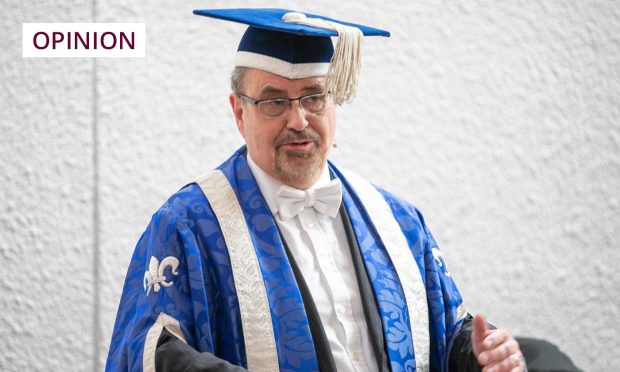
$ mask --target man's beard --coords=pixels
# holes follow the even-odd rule
[[[298,188],[304,186],[310,186],[309,182],[317,180],[321,173],[327,157],[327,150],[321,149],[322,140],[318,133],[307,128],[302,131],[297,132],[293,131],[288,131],[276,138],[274,145],[276,150],[275,153],[274,166],[276,174],[281,181],[288,185]],[[310,151],[298,150],[285,150],[280,147],[281,145],[301,141],[309,141],[314,143],[313,147]]]

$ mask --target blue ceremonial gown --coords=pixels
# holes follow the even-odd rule
[[[198,351],[211,353],[234,364],[247,367],[247,358],[239,304],[228,248],[212,206],[199,186],[193,182],[177,192],[156,212],[137,245],[130,263],[119,307],[106,366],[106,371],[143,370],[147,335],[162,313],[177,321],[187,343]],[[219,167],[230,184],[238,200],[253,243],[266,291],[277,352],[277,363],[281,371],[318,371],[317,358],[303,302],[274,220],[243,155],[247,149],[243,147]],[[382,323],[386,350],[392,371],[415,370],[414,347],[409,315],[401,283],[388,254],[357,193],[339,170],[330,162],[330,172],[343,183],[343,203],[350,218],[377,303]],[[417,266],[410,270],[419,270],[426,290],[430,339],[430,371],[446,371],[450,345],[462,322],[461,297],[438,251],[436,244],[421,215],[416,208],[382,189],[378,189],[390,208],[406,240]]]

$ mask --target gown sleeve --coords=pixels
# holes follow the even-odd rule
[[[169,206],[165,205],[154,214],[150,223],[138,242],[129,266],[119,306],[106,366],[106,371],[155,371],[157,357],[163,366],[170,355],[180,355],[185,361],[189,358],[198,360],[217,359],[213,354],[213,344],[210,338],[208,305],[204,292],[204,277],[202,271],[197,240],[183,219],[176,216]],[[203,353],[195,351],[199,342]]]

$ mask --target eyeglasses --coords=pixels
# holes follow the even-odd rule
[[[256,105],[260,113],[264,114],[266,116],[274,118],[285,116],[289,113],[292,106],[292,101],[298,101],[303,110],[309,113],[318,114],[331,107],[333,101],[328,93],[317,93],[295,98],[284,98],[257,100],[243,94],[238,94],[242,99],[251,104]]]

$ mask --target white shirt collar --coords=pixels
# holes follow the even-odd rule
[[[278,211],[276,200],[276,194],[280,187],[284,184],[280,181],[272,177],[268,174],[256,164],[248,152],[247,153],[247,159],[248,165],[255,178],[261,192],[266,201],[271,212],[275,215]],[[324,185],[330,182],[330,177],[327,165],[325,165],[322,173],[318,180],[312,186],[307,189],[311,190]]]

